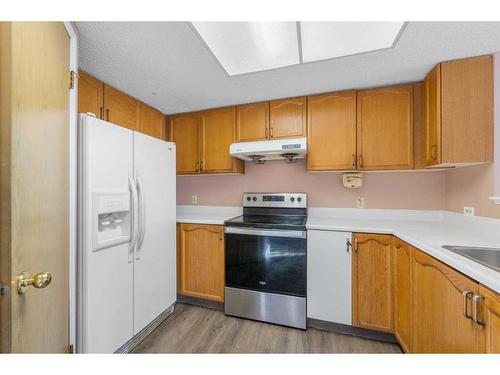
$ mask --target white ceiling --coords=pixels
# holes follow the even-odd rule
[[[272,70],[229,77],[200,39],[189,22],[76,22],[80,35],[80,67],[88,73],[168,114],[273,99],[349,89],[359,89],[422,80],[426,74],[436,63],[446,60],[492,53],[500,51],[500,22],[412,22],[408,23],[394,49],[389,49]]]

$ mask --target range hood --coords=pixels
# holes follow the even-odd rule
[[[292,139],[275,140],[251,142],[233,143],[230,147],[230,153],[232,156],[245,161],[253,161],[257,164],[261,164],[268,160],[285,160],[288,162],[293,162],[299,159],[304,158],[307,153],[307,145],[306,138],[296,138]]]

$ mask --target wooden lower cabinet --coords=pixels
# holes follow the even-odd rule
[[[389,235],[367,234],[353,234],[354,250],[352,260],[352,281],[353,325],[359,327],[389,332],[393,331],[393,292],[392,259],[393,237]]]
[[[484,345],[486,353],[500,353],[500,294],[493,291],[481,285],[479,286],[479,295],[484,299],[482,311],[482,318],[480,318],[484,323]]]
[[[407,353],[412,351],[412,307],[411,284],[412,280],[411,265],[411,260],[412,246],[396,238],[394,240],[393,259],[394,271],[393,269],[394,279],[394,333],[400,345],[403,349]]]
[[[181,224],[178,233],[179,237],[178,260],[178,269],[181,273],[177,280],[180,282],[179,293],[183,295],[198,298],[222,302],[224,301],[224,227],[217,225]]]
[[[472,316],[472,294],[477,295],[479,291],[478,284],[464,275],[420,251],[412,251],[412,297],[413,315],[412,338],[412,352],[417,353],[480,353],[484,347],[481,343],[482,327],[471,319],[466,317],[465,314]],[[465,296],[466,291],[470,293]]]

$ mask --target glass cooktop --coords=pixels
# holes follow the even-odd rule
[[[304,230],[305,228],[307,217],[303,215],[287,215],[253,214],[246,214],[226,221],[224,225],[229,226],[252,227],[263,228],[286,229],[300,230]]]

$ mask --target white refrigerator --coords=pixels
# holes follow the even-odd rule
[[[135,337],[139,336],[156,321],[170,311],[176,299],[176,180],[175,145],[110,123],[85,114],[79,114],[79,193],[78,310],[77,351],[84,353],[111,353],[121,349]]]

